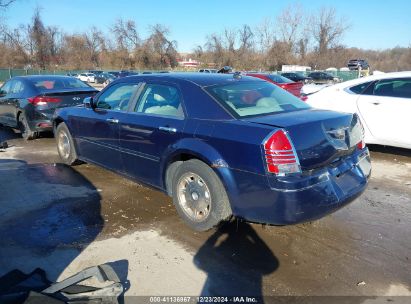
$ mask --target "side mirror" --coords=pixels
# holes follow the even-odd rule
[[[3,97],[7,95],[7,93],[5,91],[1,90],[0,91],[0,97]]]
[[[84,106],[87,108],[94,108],[93,99],[93,97],[86,97],[83,101]]]

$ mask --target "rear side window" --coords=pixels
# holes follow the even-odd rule
[[[11,91],[12,94],[19,94],[23,93],[24,89],[24,85],[22,81],[20,81],[16,80],[13,87]]]
[[[91,87],[78,79],[70,77],[66,77],[68,78],[55,79],[57,78],[44,79],[44,78],[36,80],[31,80],[31,81],[34,85],[40,92],[44,92],[56,90],[65,90],[75,89],[90,88]]]
[[[349,88],[350,91],[356,94],[371,95],[372,95],[373,90],[372,89],[370,93],[368,89],[368,88],[372,83],[372,81],[369,81]]]
[[[204,88],[218,101],[229,111],[236,117],[258,116],[278,113],[295,111],[309,108],[311,107],[293,95],[273,84],[268,82],[257,81],[255,82],[240,82],[232,84],[211,86]]]
[[[397,79],[382,80],[375,84],[374,93],[375,96],[391,97],[406,98],[411,98],[411,78],[399,78]]]
[[[147,84],[136,107],[135,112],[159,115],[166,116],[183,117],[184,115],[181,103],[181,99],[179,91],[176,87],[168,85],[158,84]]]

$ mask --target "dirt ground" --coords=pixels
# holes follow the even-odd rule
[[[15,267],[27,272],[37,267],[45,268],[51,280],[62,279],[86,267],[109,262],[118,271],[127,290],[124,296],[139,295],[238,295],[271,296],[285,295],[334,296],[364,296],[350,298],[356,303],[367,303],[377,296],[411,296],[411,151],[373,146],[371,150],[373,168],[371,180],[365,193],[346,208],[315,222],[286,227],[264,226],[236,221],[205,233],[194,232],[185,226],[176,214],[170,198],[163,194],[93,165],[84,164],[70,168],[59,163],[54,140],[50,135],[27,143],[11,130],[0,128],[0,140],[7,140],[10,147],[0,153],[0,276]],[[411,297],[395,298],[406,303]]]

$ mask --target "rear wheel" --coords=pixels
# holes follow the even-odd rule
[[[232,214],[231,208],[229,202],[224,186],[214,171],[206,164],[196,159],[192,159],[181,164],[175,171],[174,176],[169,176],[172,178],[173,192],[173,201],[180,216],[190,227],[198,231],[205,231],[210,229],[222,221],[229,218]]]
[[[56,136],[57,146],[58,152],[61,159],[65,164],[70,165],[74,165],[79,163],[77,156],[77,154],[72,137],[65,123],[60,123],[57,128],[55,138]]]
[[[21,113],[18,118],[18,129],[20,130],[22,138],[26,140],[31,140],[36,138],[37,136],[37,132],[32,131],[29,126],[26,119],[25,115],[22,113]]]

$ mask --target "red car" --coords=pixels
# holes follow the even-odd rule
[[[303,85],[303,83],[299,82],[295,82],[291,80],[280,75],[273,74],[259,73],[248,73],[245,75],[259,78],[277,85],[278,86],[286,90],[292,94],[300,98],[301,98],[301,94],[300,92]]]

